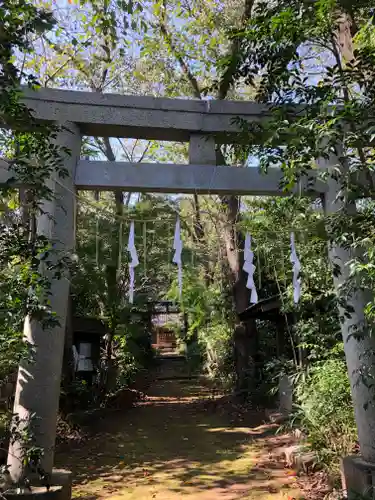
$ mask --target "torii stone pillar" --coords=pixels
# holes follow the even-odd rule
[[[366,328],[364,309],[366,305],[372,300],[372,296],[366,291],[357,287],[347,296],[343,291],[343,287],[350,277],[350,262],[355,256],[352,250],[344,248],[335,244],[330,244],[329,251],[329,256],[333,266],[338,266],[340,272],[339,276],[334,275],[334,284],[339,296],[344,296],[348,305],[353,309],[349,318],[345,313],[345,307],[339,306],[340,319],[346,359],[352,394],[361,453],[361,455],[365,461],[375,464],[375,420],[374,391],[368,388],[361,378],[361,373],[371,377],[375,377],[375,339]],[[347,204],[346,199],[338,199],[338,194],[341,188],[340,183],[330,176],[328,182],[328,191],[324,197],[324,207],[326,215],[331,215],[345,208],[355,211],[355,206]],[[364,329],[364,335],[359,341],[352,335],[356,333],[356,327],[360,330]],[[374,384],[374,378],[369,382]]]
[[[215,140],[213,136],[204,135],[198,134],[193,134],[190,136],[189,147],[189,164],[208,165],[216,165],[216,159]]]
[[[64,346],[65,329],[70,285],[68,277],[64,277],[52,283],[50,300],[52,309],[57,315],[60,325],[52,329],[43,330],[37,321],[26,318],[24,325],[24,337],[35,347],[35,359],[33,363],[21,363],[19,368],[14,408],[13,412],[26,422],[35,414],[35,420],[32,420],[32,431],[35,438],[35,445],[42,448],[44,452],[42,466],[45,472],[51,473],[53,465],[57,418],[60,390],[60,384]],[[51,217],[43,215],[38,218],[37,225],[38,233],[47,235],[54,243],[56,249],[66,255],[74,249],[75,239],[74,229],[75,225],[75,193],[74,180],[76,164],[80,157],[81,135],[76,125],[72,123],[65,123],[64,127],[57,137],[57,145],[68,148],[71,154],[65,156],[65,166],[69,175],[64,178],[59,178],[57,183],[52,178],[50,181],[55,194],[55,200],[45,203],[44,210],[49,213]],[[22,465],[20,461],[22,454],[22,443],[17,442],[10,446],[8,458],[8,463],[12,480],[16,482],[22,475]]]

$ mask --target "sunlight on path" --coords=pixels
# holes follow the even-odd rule
[[[267,425],[254,428],[228,425],[227,418],[206,405],[204,401],[209,397],[206,389],[194,382],[160,381],[155,384],[147,401],[124,413],[117,413],[100,422],[100,431],[80,447],[57,457],[59,464],[72,470],[75,478],[72,496],[84,500],[92,500],[105,498],[113,500],[144,500],[148,499],[175,500],[185,497],[200,500],[234,500],[238,499],[275,500],[300,498],[294,476],[279,463],[269,459],[271,450],[279,446],[281,437],[273,435]]]

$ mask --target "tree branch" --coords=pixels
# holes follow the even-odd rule
[[[231,61],[223,75],[218,90],[217,98],[221,100],[225,99],[227,95],[231,85],[233,81],[234,76],[236,72],[239,60],[240,41],[237,37],[232,42],[229,54]],[[241,23],[242,27],[244,27],[251,17],[252,9],[254,4],[254,0],[245,0],[244,12],[242,16]]]
[[[149,141],[146,146],[139,159],[138,162],[142,162],[148,151],[151,146],[151,141]]]
[[[115,155],[113,151],[113,149],[110,143],[110,141],[108,137],[104,137],[103,139],[105,150],[105,154],[108,160],[113,162],[116,160]]]
[[[178,62],[183,72],[190,83],[192,87],[194,97],[201,99],[201,91],[198,82],[196,78],[191,71],[188,65],[182,56],[179,52],[177,47],[173,41],[172,36],[168,31],[167,26],[165,13],[167,8],[164,5],[164,12],[159,18],[159,27],[164,40],[167,45],[174,56]]]

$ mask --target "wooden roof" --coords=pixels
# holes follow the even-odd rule
[[[274,314],[278,314],[280,310],[281,306],[281,301],[279,296],[277,295],[259,301],[258,303],[250,305],[249,307],[240,313],[239,314],[240,321],[244,321],[251,318],[262,318],[266,319],[267,316]]]
[[[108,332],[104,321],[97,318],[83,317],[73,317],[73,331],[76,333],[86,333],[100,335],[104,335]]]

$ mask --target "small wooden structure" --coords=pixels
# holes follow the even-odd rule
[[[185,330],[186,328],[186,318],[181,313],[178,305],[170,301],[161,301],[157,302],[149,303],[150,324],[151,330],[152,345],[158,349],[175,349],[177,344],[176,329]]]
[[[239,318],[241,321],[245,321],[249,319],[255,319],[272,322],[276,328],[276,348],[277,352],[275,354],[279,357],[285,353],[286,345],[286,333],[289,325],[292,325],[294,321],[293,315],[284,313],[280,310],[282,305],[280,296],[277,295],[261,300],[257,303],[250,306],[239,314]]]
[[[75,372],[80,375],[86,378],[85,374],[90,377],[94,372],[100,361],[101,349],[104,345],[104,338],[107,332],[107,328],[104,322],[100,319],[87,317],[73,317],[72,328],[73,326],[73,350],[75,354]]]

